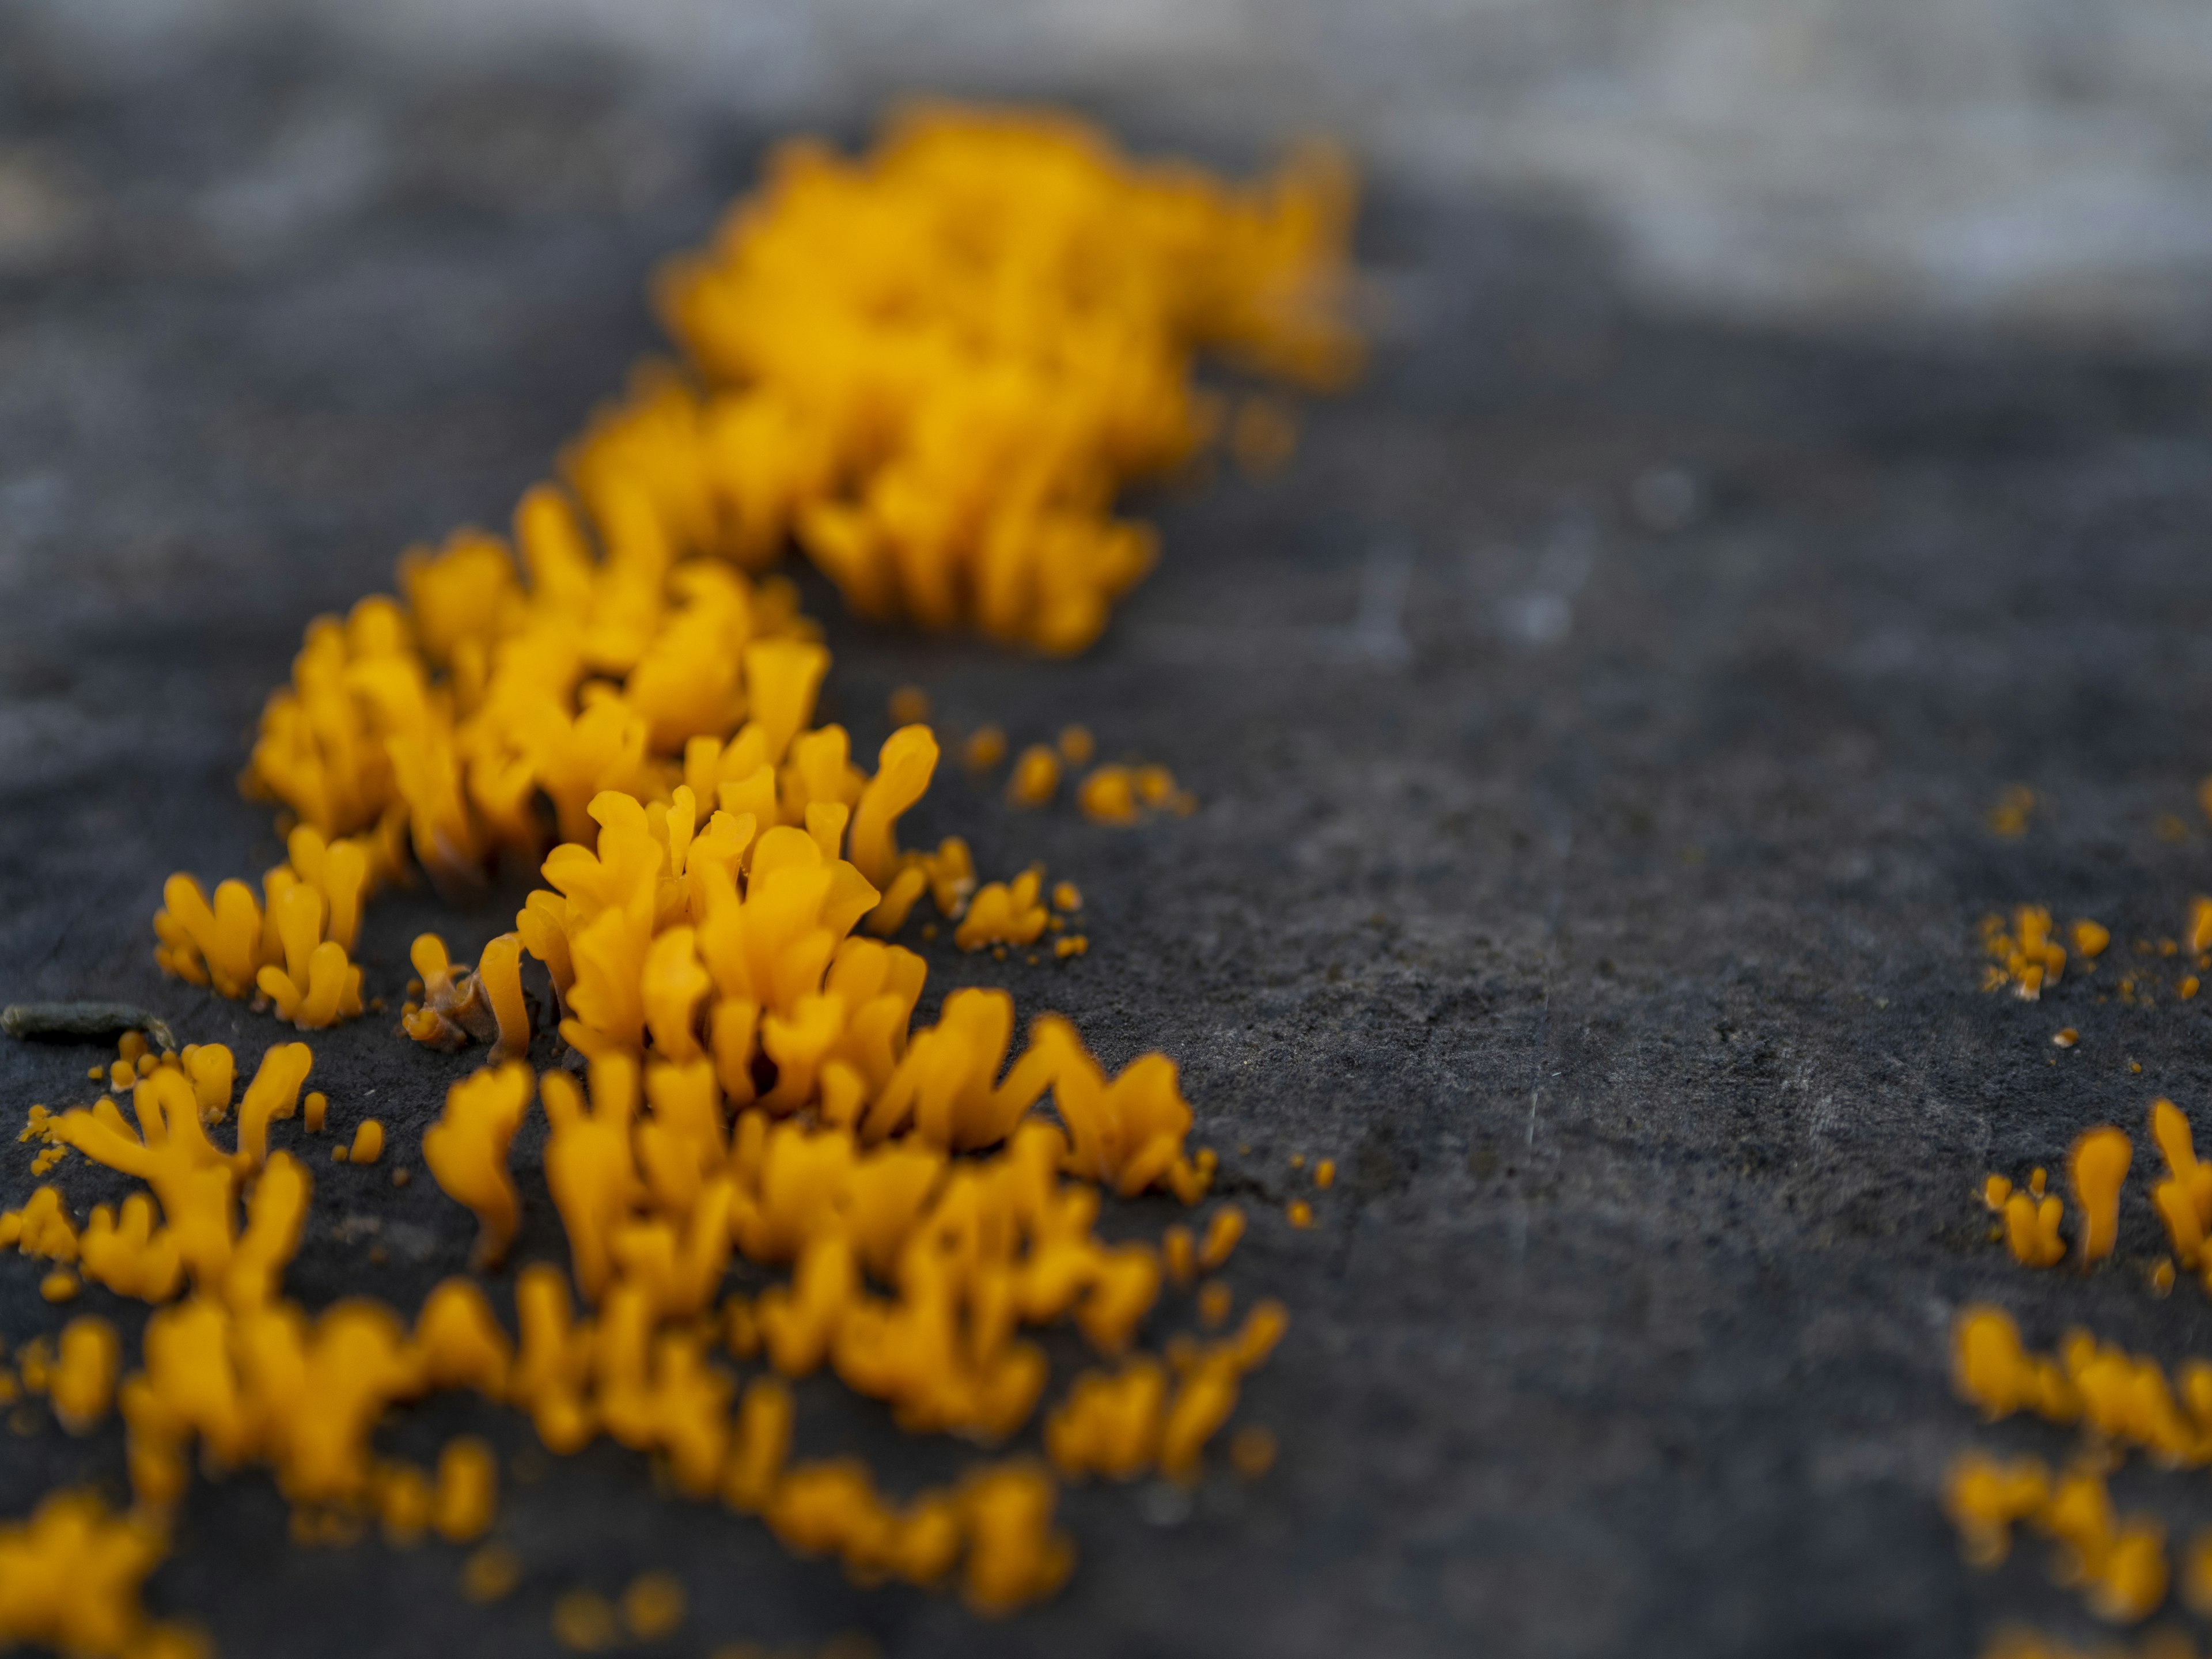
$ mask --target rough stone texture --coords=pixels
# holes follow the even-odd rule
[[[1946,1459],[1974,1441],[2064,1450],[2054,1431],[1980,1428],[1948,1392],[1948,1323],[1964,1300],[1998,1298],[2046,1346],[2075,1322],[2172,1361],[2212,1337],[2202,1294],[2146,1290],[2158,1237],[2137,1190],[2112,1267],[2032,1276],[1988,1243],[1978,1176],[2051,1164],[2088,1123],[2138,1124],[2153,1094],[2210,1103],[2203,1012],[2128,943],[2171,934],[2210,872],[2191,784],[2205,768],[2212,388],[2202,368],[1881,348],[1672,323],[1625,301],[1601,252],[1567,226],[1382,182],[1363,241],[1395,304],[1375,375],[1353,396],[1312,409],[1296,466],[1267,481],[1222,477],[1155,500],[1166,556],[1093,654],[1054,665],[855,627],[810,582],[838,658],[824,710],[873,744],[890,687],[918,680],[949,721],[1042,738],[1071,719],[1187,780],[1204,810],[1131,832],[1006,807],[951,772],[914,828],[969,835],[990,871],[1042,859],[1086,892],[1092,953],[1065,970],[930,949],[932,989],[989,982],[1072,1015],[1109,1061],[1164,1048],[1256,1224],[1229,1275],[1240,1297],[1281,1296],[1294,1326],[1240,1411],[1285,1444],[1267,1480],[1068,1492],[1083,1564],[1058,1601],[1004,1624],[787,1557],[755,1522],[657,1496],[642,1461],[607,1445],[549,1467],[515,1419],[452,1397],[399,1415],[383,1442],[418,1458],[465,1424],[520,1460],[499,1523],[529,1575],[496,1609],[464,1603],[449,1548],[297,1550],[264,1475],[197,1485],[152,1602],[204,1620],[228,1656],[544,1652],[553,1596],[672,1567],[693,1597],[678,1652],[738,1639],[805,1649],[851,1628],[904,1654],[1962,1654],[2008,1609],[2086,1629],[2032,1548],[1987,1578],[1960,1567],[1935,1497]],[[156,975],[147,922],[167,872],[255,873],[281,856],[265,817],[231,787],[255,714],[311,616],[383,584],[397,549],[465,519],[494,521],[652,335],[637,296],[653,258],[697,236],[756,163],[758,136],[660,112],[587,66],[528,79],[382,80],[294,42],[175,63],[121,87],[0,27],[0,116],[34,158],[0,224],[0,998],[134,998],[252,1060],[279,1028]],[[337,1123],[380,1115],[392,1150],[375,1170],[316,1164],[315,1213],[288,1286],[311,1307],[362,1290],[408,1307],[465,1258],[471,1224],[424,1178],[392,1187],[463,1060],[415,1050],[374,1018],[313,1039]],[[2035,1006],[1980,992],[1976,919],[2031,899],[2106,920],[2119,941],[2104,969]],[[802,1389],[802,1450],[860,1450],[901,1491],[957,1470],[962,1449],[909,1439],[822,1378]],[[119,1433],[69,1441],[34,1407],[0,1467],[0,1514],[66,1478],[122,1486]],[[409,937],[434,923],[471,947],[502,927],[501,904],[457,917],[404,896],[373,910],[363,953],[372,991],[397,999]],[[82,1103],[90,1047],[0,1045],[0,1099]],[[2198,1478],[2129,1469],[2117,1491],[2183,1533],[2212,1514]],[[0,1332],[11,1346],[62,1322],[16,1256],[0,1257]],[[1311,1232],[1285,1224],[1294,1152],[1339,1161]],[[1984,815],[2014,781],[2042,798],[2025,840],[1996,839]],[[1655,526],[1652,467],[1698,482],[1687,523]],[[124,1186],[72,1158],[58,1176],[78,1213]],[[559,1233],[537,1184],[520,1255],[557,1255]],[[0,1192],[20,1202],[31,1148],[0,1144]],[[1113,1207],[1115,1230],[1157,1231],[1167,1204]],[[2152,1008],[2106,996],[2134,972],[2158,987]],[[135,1329],[143,1311],[92,1291],[79,1302]]]

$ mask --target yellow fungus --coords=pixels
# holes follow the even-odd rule
[[[2031,1170],[2028,1186],[2028,1191],[2039,1200],[2045,1194],[2047,1182],[2047,1170],[2039,1166]]]
[[[2212,950],[2212,897],[2199,895],[2191,900],[2184,937],[2186,940],[2185,950],[2193,957]]]
[[[2179,1590],[2183,1602],[2201,1617],[2212,1615],[2212,1530],[2200,1530],[2191,1538],[2182,1556]]]
[[[683,1623],[688,1601],[681,1582],[671,1573],[653,1571],[638,1576],[625,1588],[620,1602],[623,1622],[631,1635],[643,1641],[655,1641],[672,1634]]]
[[[2063,1202],[2054,1194],[2038,1199],[2032,1193],[2014,1190],[2004,1202],[2002,1212],[2003,1236],[2008,1250],[2023,1267],[2051,1267],[2064,1259],[2065,1247],[2059,1231],[2065,1210]]]
[[[901,726],[925,723],[931,718],[932,704],[927,692],[921,687],[908,684],[897,687],[890,695],[887,704],[888,713],[894,726]]]
[[[2124,1132],[2108,1126],[2087,1131],[2075,1141],[2069,1158],[2069,1183],[2083,1218],[2080,1243],[2083,1265],[2090,1265],[2111,1255],[2118,1238],[2119,1192],[2132,1158],[2132,1144]]]
[[[1188,1285],[1196,1273],[1196,1256],[1194,1239],[1188,1228],[1180,1224],[1169,1225],[1163,1234],[1161,1250],[1163,1267],[1169,1279],[1178,1286]]]
[[[482,1071],[452,1085],[440,1121],[425,1132],[422,1144],[424,1160],[443,1191],[476,1212],[479,1229],[474,1259],[480,1267],[501,1261],[520,1224],[520,1202],[506,1165],[510,1145],[535,1091],[535,1080],[527,1066],[512,1061],[494,1070]]]
[[[1226,1323],[1231,1311],[1232,1296],[1228,1286],[1217,1279],[1210,1281],[1201,1288],[1198,1301],[1198,1311],[1201,1323],[1209,1329],[1217,1329]]]
[[[1055,1496],[1050,1478],[1039,1468],[1019,1462],[998,1467],[969,1480],[959,1500],[970,1540],[963,1586],[969,1605],[987,1615],[1005,1613],[1054,1593],[1073,1567],[1073,1546],[1050,1526]]]
[[[2079,1042],[2079,1033],[2072,1027],[2063,1029],[2054,1035],[2051,1040],[2054,1046],[2063,1048],[2072,1048]]]
[[[1334,1160],[1323,1158],[1316,1164],[1314,1172],[1314,1185],[1320,1189],[1327,1189],[1332,1187],[1335,1177],[1336,1169]]]
[[[1054,884],[1051,894],[1053,906],[1055,909],[1065,912],[1077,911],[1082,908],[1083,902],[1081,893],[1074,883],[1063,880]]]
[[[45,1275],[40,1281],[40,1294],[49,1304],[61,1304],[75,1299],[81,1289],[81,1284],[76,1274],[67,1269],[56,1269]]]
[[[995,725],[985,725],[970,736],[963,750],[963,763],[970,772],[981,773],[994,770],[1003,763],[1008,751],[1008,743],[1004,729]]]
[[[2176,988],[2177,997],[2181,1000],[2191,1000],[2198,994],[2201,988],[2199,979],[2194,975],[2188,975],[2180,980]]]
[[[479,1538],[491,1528],[497,1501],[497,1463],[491,1448],[481,1439],[462,1436],[447,1443],[440,1455],[430,1522],[443,1539],[459,1544]]]
[[[2090,1466],[2056,1475],[2033,1457],[2004,1462],[1971,1450],[1954,1460],[1945,1479],[1944,1505],[1960,1536],[1962,1551],[1971,1564],[1985,1568],[1998,1565],[2008,1553],[2012,1528],[2021,1522],[2033,1525],[2058,1546],[2052,1570],[2081,1588],[2092,1613],[2115,1623],[2135,1623],[2149,1615],[2165,1598],[2167,1579],[2162,1528],[2148,1517],[2116,1517],[2100,1473]]]
[[[64,1329],[58,1344],[58,1358],[48,1380],[48,1389],[57,1419],[71,1434],[87,1434],[105,1419],[112,1400],[119,1356],[119,1342],[113,1327],[103,1319],[86,1316],[72,1321]]]
[[[1130,1480],[1149,1469],[1156,1455],[1169,1387],[1166,1371],[1157,1360],[1143,1357],[1128,1363],[1116,1376],[1088,1370],[1078,1377],[1068,1397],[1047,1419],[1045,1439],[1048,1454],[1062,1473],[1074,1478],[1094,1473],[1115,1480]]]
[[[1313,1224],[1313,1212],[1310,1203],[1303,1200],[1294,1200],[1287,1206],[1286,1214],[1290,1224],[1295,1228],[1302,1229],[1310,1228]]]
[[[1042,866],[1034,866],[1011,883],[990,883],[975,893],[955,933],[955,943],[965,951],[995,945],[1030,945],[1043,933],[1049,915],[1039,901],[1043,876]]]
[[[1068,935],[1054,941],[1054,949],[1055,958],[1064,960],[1087,953],[1087,937],[1081,935]]]
[[[1060,758],[1069,767],[1079,768],[1087,765],[1096,753],[1096,741],[1088,728],[1079,725],[1069,725],[1059,733],[1054,745]]]
[[[1203,1271],[1216,1271],[1225,1263],[1244,1232],[1246,1223],[1243,1211],[1234,1205],[1225,1205],[1216,1212],[1209,1224],[1199,1256],[1199,1265]]]
[[[1008,800],[1018,806],[1038,806],[1049,803],[1059,787],[1061,769],[1060,759],[1052,749],[1040,744],[1026,748],[1018,758],[1007,787]]]
[[[347,1161],[356,1164],[373,1164],[381,1157],[384,1142],[384,1134],[381,1124],[375,1118],[365,1119],[358,1125],[355,1137],[348,1152]]]
[[[522,1576],[523,1564],[519,1553],[505,1545],[492,1542],[471,1553],[463,1564],[461,1586],[464,1595],[472,1602],[485,1604],[501,1600],[517,1587]]]
[[[307,1093],[304,1101],[303,1126],[308,1133],[321,1133],[324,1128],[328,1108],[327,1096],[319,1091]]]
[[[72,1654],[119,1659],[127,1656],[180,1659],[209,1654],[207,1647],[179,1628],[149,1621],[139,1601],[139,1588],[165,1553],[166,1540],[158,1525],[139,1511],[112,1517],[100,1498],[90,1491],[58,1491],[43,1499],[27,1522],[0,1523],[0,1641],[33,1643]]]
[[[2025,835],[2036,802],[2035,793],[2024,786],[2014,785],[2008,787],[1989,815],[1989,825],[1996,834],[2008,839],[2017,839]]]
[[[422,1469],[410,1463],[392,1462],[380,1466],[374,1478],[374,1502],[385,1540],[398,1548],[410,1548],[419,1543],[428,1529],[435,1499],[430,1480]]]
[[[1158,1463],[1162,1473],[1184,1481],[1195,1478],[1206,1443],[1234,1410],[1242,1376],[1264,1362],[1287,1328],[1287,1316],[1279,1304],[1268,1300],[1255,1306],[1239,1333],[1220,1342],[1195,1350],[1181,1369],[1182,1378],[1162,1424]]]
[[[2014,911],[2011,932],[2008,933],[2001,918],[1984,921],[1982,931],[1984,951],[1992,960],[1989,986],[1992,988],[2010,983],[2019,996],[2033,1001],[2060,981],[2067,962],[2067,951],[2052,936],[2052,921],[2048,908],[2023,905]],[[2081,927],[2095,924],[2076,924],[2077,937]]]
[[[1108,765],[1095,769],[1084,779],[1078,793],[1079,809],[1093,822],[1121,826],[1136,822],[1139,815],[1134,774],[1125,766]]]
[[[551,1628],[556,1642],[566,1650],[582,1652],[601,1651],[617,1644],[621,1636],[614,1607],[604,1596],[593,1591],[579,1589],[566,1592],[555,1601],[551,1617]]]

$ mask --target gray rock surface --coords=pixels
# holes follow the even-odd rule
[[[1166,556],[1091,656],[1053,665],[855,626],[810,581],[837,658],[824,709],[872,744],[892,686],[921,682],[948,720],[1040,738],[1074,719],[1189,782],[1203,810],[1131,832],[1024,813],[948,775],[914,827],[968,835],[989,870],[1042,859],[1085,890],[1092,952],[1066,969],[931,950],[931,992],[982,981],[1071,1015],[1109,1061],[1164,1048],[1255,1223],[1231,1280],[1288,1303],[1292,1332],[1239,1413],[1281,1437],[1278,1470],[1249,1486],[1218,1468],[1195,1496],[1091,1486],[1063,1500],[1083,1562],[1059,1601],[989,1626],[945,1597],[854,1587],[737,1517],[657,1496],[643,1462],[605,1443],[567,1463],[529,1458],[520,1421],[453,1397],[399,1415],[383,1443],[419,1458],[465,1425],[521,1461],[499,1525],[528,1565],[516,1595],[488,1611],[459,1598],[453,1550],[296,1549],[264,1475],[197,1483],[152,1603],[204,1620],[228,1656],[546,1652],[553,1596],[667,1567],[692,1595],[678,1653],[740,1639],[807,1651],[846,1629],[906,1654],[1965,1654],[2008,1611],[2086,1631],[2031,1548],[1987,1577],[1960,1566],[1936,1497],[1948,1457],[1972,1442],[2064,1451],[2056,1431],[1981,1428],[1948,1394],[1947,1328],[1963,1301],[1997,1298],[2046,1346],[2074,1322],[2171,1361],[2208,1345],[2204,1297],[2145,1288],[2159,1237],[2138,1192],[2108,1267],[2029,1275],[1988,1243],[1978,1178],[2058,1162],[2088,1123],[2138,1125],[2154,1094],[2212,1105],[2203,1000],[2127,1006],[2106,994],[2212,875],[2191,784],[2208,766],[2212,392],[2206,372],[2014,349],[1894,349],[1668,319],[1631,299],[1608,253],[1566,223],[1382,178],[1362,240],[1395,306],[1374,375],[1351,397],[1311,407],[1297,465],[1267,481],[1226,477],[1154,500]],[[495,521],[653,336],[638,297],[645,272],[750,181],[763,133],[663,108],[600,70],[401,77],[285,37],[100,76],[0,20],[0,999],[120,998],[254,1056],[280,1028],[158,975],[147,923],[167,872],[257,873],[281,851],[231,781],[307,617],[382,585],[398,548],[464,520]],[[380,1116],[393,1150],[374,1170],[324,1164],[290,1291],[312,1306],[361,1290],[407,1306],[465,1261],[473,1226],[420,1172],[418,1133],[466,1062],[417,1050],[370,1018],[314,1040],[335,1121]],[[2106,920],[2119,941],[2104,969],[2036,1006],[1981,992],[1977,918],[2025,900]],[[898,1436],[878,1410],[821,1378],[802,1389],[801,1449],[862,1451],[899,1491],[956,1471],[962,1449]],[[122,1485],[119,1431],[72,1442],[33,1413],[0,1462],[0,1515],[66,1479]],[[397,1000],[412,933],[435,924],[470,948],[505,924],[403,896],[373,910],[363,949],[371,991]],[[92,1048],[3,1044],[0,1101],[81,1103]],[[2185,1534],[2212,1514],[2200,1477],[2128,1470],[2117,1494]],[[0,1256],[0,1332],[12,1346],[61,1322],[15,1255]],[[1294,1152],[1339,1162],[1312,1231],[1286,1225]],[[526,1257],[561,1248],[526,1131]],[[2023,840],[1992,836],[1986,811],[2016,781],[2043,802]],[[125,1186],[73,1158],[60,1178],[78,1213]],[[20,1202],[32,1148],[0,1142],[0,1192]],[[1114,1207],[1109,1226],[1156,1231],[1166,1204]],[[80,1301],[135,1330],[143,1311],[92,1290]]]

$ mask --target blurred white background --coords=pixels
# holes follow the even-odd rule
[[[2212,4],[2206,0],[35,0],[48,21],[118,65],[206,32],[307,22],[339,33],[354,50],[442,66],[578,50],[628,59],[670,100],[709,100],[776,121],[851,112],[904,90],[1089,98],[1161,125],[1242,146],[1317,126],[1344,134],[1367,161],[1427,186],[1477,189],[1581,217],[1610,241],[1632,287],[1666,304],[1778,323],[2019,330],[2121,349],[2199,349],[2212,344]]]

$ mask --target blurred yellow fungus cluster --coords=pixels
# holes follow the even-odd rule
[[[1991,963],[1985,974],[1984,988],[1998,988],[2009,984],[2023,1000],[2033,1000],[2061,981],[2068,959],[2066,949],[2053,938],[2051,912],[2041,906],[2018,906],[2008,932],[2004,919],[1996,915],[1985,916],[1979,926],[1984,948]]]
[[[1968,1562],[1979,1567],[1995,1567],[2008,1555],[2013,1528],[2025,1523],[2054,1543],[2053,1575],[2081,1589],[2090,1610],[2099,1617],[2117,1624],[2136,1624],[2154,1613],[2165,1600],[2169,1583],[2163,1527],[2148,1516],[2117,1516],[2101,1470],[2092,1462],[2056,1474],[2042,1460],[2029,1456],[2005,1460],[1970,1450],[1955,1458],[1946,1475],[1943,1500]]]
[[[972,772],[983,773],[994,770],[1005,761],[1008,750],[1007,738],[1004,729],[995,725],[986,725],[970,735],[962,750],[963,763]]]
[[[2099,1344],[2088,1332],[2069,1332],[2056,1358],[2033,1355],[2024,1348],[2014,1321],[2000,1310],[1979,1305],[1963,1310],[1954,1326],[1953,1374],[1957,1392],[1994,1422],[2023,1410],[2059,1425],[2081,1424],[2112,1447],[2137,1446],[2166,1467],[2201,1467],[2212,1462],[2212,1362],[2190,1361],[2179,1370],[2172,1385],[2154,1361]]]
[[[137,1510],[118,1516],[92,1491],[62,1490],[47,1495],[26,1522],[0,1522],[0,1641],[33,1643],[89,1659],[204,1659],[213,1650],[204,1639],[183,1628],[148,1620],[139,1601],[139,1588],[166,1553],[167,1531],[157,1520]]]
[[[780,151],[762,194],[735,209],[708,250],[671,264],[659,285],[662,312],[706,386],[659,379],[605,416],[579,452],[580,473],[648,447],[657,461],[653,506],[670,535],[754,564],[792,534],[862,615],[908,617],[931,629],[964,627],[1050,653],[1079,652],[1097,637],[1111,605],[1153,562],[1150,530],[1109,515],[1122,483],[1181,465],[1207,440],[1219,417],[1191,380],[1194,351],[1218,349],[1254,368],[1327,388],[1356,371],[1360,345],[1341,319],[1354,191],[1349,170],[1331,151],[1301,151],[1273,178],[1239,188],[1185,165],[1134,163],[1096,130],[1064,116],[927,106],[906,112],[868,157],[849,161],[812,143]]]
[[[2019,839],[2026,835],[2037,802],[2035,793],[2024,785],[2008,786],[1989,814],[1988,822],[1992,831],[2005,839]]]
[[[1155,764],[1134,765],[1109,764],[1096,769],[1084,778],[1077,793],[1079,810],[1094,822],[1123,826],[1139,822],[1147,811],[1168,811],[1186,817],[1197,807],[1194,795],[1178,788],[1172,774],[1164,767]]]
[[[1060,757],[1070,767],[1079,768],[1089,763],[1096,753],[1096,738],[1086,726],[1073,724],[1063,728],[1056,738],[1054,746]]]

